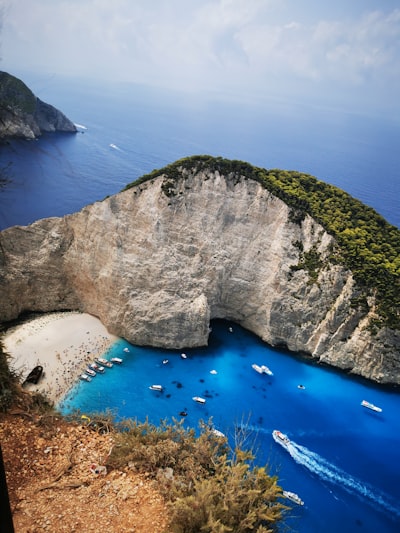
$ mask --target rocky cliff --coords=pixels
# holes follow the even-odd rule
[[[0,321],[6,321],[17,317],[24,311],[51,311],[63,309],[79,309],[99,317],[109,330],[135,344],[175,348],[207,345],[211,318],[225,318],[240,324],[272,345],[307,354],[318,360],[383,383],[400,383],[399,332],[383,327],[374,335],[366,326],[374,311],[373,299],[367,309],[353,306],[359,292],[350,270],[329,260],[335,240],[310,215],[294,222],[290,207],[259,183],[240,174],[226,175],[217,169],[194,168],[176,171],[173,182],[163,173],[71,215],[41,220],[27,227],[13,227],[0,233]],[[309,250],[317,250],[323,265],[314,277],[301,265],[300,256]]]
[[[46,132],[77,132],[76,127],[61,111],[37,98],[27,86],[20,80],[5,72],[0,72],[0,140],[4,139],[13,138],[34,139]]]

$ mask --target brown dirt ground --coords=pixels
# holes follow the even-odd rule
[[[90,470],[93,464],[107,465],[107,457],[113,444],[112,432],[102,436],[83,425],[67,423],[63,418],[45,416],[41,417],[28,416],[21,413],[9,414],[0,416],[0,439],[5,467],[15,533],[63,532],[146,533],[168,533],[168,511],[165,503],[153,484],[144,476],[128,470],[108,470],[107,475],[97,475]]]

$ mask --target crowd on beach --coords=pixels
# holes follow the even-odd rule
[[[23,381],[34,366],[39,365],[43,366],[43,376],[37,385],[29,384],[28,389],[44,393],[48,399],[54,403],[58,402],[74,384],[85,369],[96,357],[101,357],[117,338],[110,335],[98,319],[85,313],[69,312],[60,312],[42,315],[21,324],[6,332],[4,343],[7,351],[11,357],[10,363],[14,370],[21,375]]]

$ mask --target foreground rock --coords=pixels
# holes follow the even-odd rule
[[[109,469],[106,475],[95,475],[91,464],[105,463],[113,441],[112,434],[100,435],[84,426],[69,424],[56,416],[30,417],[25,413],[13,415],[0,414],[0,438],[6,474],[15,533],[54,532],[88,532],[127,533],[133,531],[137,533],[160,533],[168,531],[168,511],[165,503],[152,484],[145,477],[130,470],[122,471]]]
[[[351,273],[339,264],[330,263],[329,258],[334,240],[314,219],[307,215],[300,223],[292,221],[289,207],[257,182],[238,175],[223,175],[216,169],[182,170],[173,182],[163,174],[69,216],[41,220],[27,227],[14,227],[0,233],[1,294],[0,321],[15,319],[24,311],[80,310],[98,316],[109,331],[135,344],[175,348],[207,345],[210,319],[224,318],[237,322],[271,344],[307,354],[316,359],[382,383],[400,383],[399,333],[382,327],[374,337],[366,326],[374,311],[372,304],[367,312],[352,305],[359,294]],[[315,249],[325,264],[314,281],[306,269],[298,268],[300,252]]]
[[[37,98],[29,88],[19,79],[5,72],[0,72],[0,140],[12,138],[21,138],[31,140],[36,138],[47,132],[62,132],[75,133],[77,130],[75,126],[61,111]]]

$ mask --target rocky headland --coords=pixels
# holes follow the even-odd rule
[[[118,194],[88,206],[76,214],[40,220],[27,227],[12,227],[0,233],[0,322],[10,321],[26,311],[80,310],[97,316],[110,332],[135,344],[177,349],[207,345],[211,318],[226,318],[252,331],[269,344],[305,354],[319,361],[384,384],[400,384],[400,336],[399,329],[382,319],[376,289],[360,286],[357,276],[341,258],[337,239],[304,210],[304,202],[293,208],[293,198],[277,193],[278,187],[268,187],[259,179],[252,179],[249,166],[212,158],[194,157],[178,162],[139,180]],[[398,238],[398,229],[390,227],[390,231]]]
[[[48,132],[57,132],[76,133],[77,130],[75,126],[63,113],[51,105],[44,102],[34,95],[32,91],[19,79],[5,72],[0,72],[0,140],[7,140],[13,138],[20,138],[29,140],[33,140]]]

